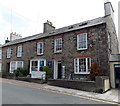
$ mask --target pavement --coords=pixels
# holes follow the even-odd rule
[[[108,91],[102,94],[98,93],[84,91],[72,89],[65,88],[54,86],[49,85],[45,84],[40,84],[29,82],[15,80],[7,79],[2,79],[3,82],[10,83],[21,86],[28,86],[34,88],[45,90],[53,92],[57,92],[69,95],[76,96],[81,96],[83,98],[90,98],[94,99],[92,100],[97,99],[110,102],[113,103],[111,102],[119,103],[120,105],[120,99],[119,101],[120,97],[120,89],[111,89]],[[1,82],[1,78],[0,80]]]

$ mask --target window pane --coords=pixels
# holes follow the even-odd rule
[[[8,48],[7,51],[7,58],[10,58],[11,56],[11,48]]]
[[[84,57],[83,59],[79,59],[79,72],[86,72],[86,59]]]
[[[78,68],[77,59],[75,59],[75,72],[77,73],[78,72]]]
[[[39,71],[42,71],[42,67],[46,65],[45,64],[44,60],[40,60],[39,65]]]
[[[44,61],[40,61],[40,65],[41,67],[44,66]]]
[[[34,71],[38,71],[38,61],[32,61],[32,63],[31,70]]]
[[[63,50],[62,49],[62,38],[58,38],[60,39],[55,39],[55,52]]]
[[[17,68],[22,68],[22,64],[23,62],[22,61],[18,61],[17,64]]]
[[[87,39],[87,34],[85,33],[81,34],[79,34],[77,38],[78,39],[77,42],[78,46],[77,44],[78,48],[78,49],[82,49],[87,48],[86,41],[87,43],[86,37]]]
[[[37,54],[40,55],[38,54],[43,54],[43,42],[39,42],[38,44],[37,42]]]
[[[22,46],[18,46],[17,56],[20,57],[22,56]]]
[[[16,62],[11,62],[11,72],[15,72],[13,71],[16,70]]]
[[[81,74],[90,72],[91,62],[91,58],[78,58],[74,60],[74,65],[76,74],[77,73],[81,73]]]

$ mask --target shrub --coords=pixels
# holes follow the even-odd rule
[[[46,72],[46,74],[50,74],[50,68],[47,66],[43,66],[42,68],[43,69],[41,70]]]
[[[16,77],[20,76],[24,76],[22,74],[21,68],[17,68],[17,70],[14,70],[14,73]]]
[[[92,80],[95,80],[95,77],[99,75],[100,73],[99,72],[99,68],[97,62],[93,62],[91,66],[90,76]]]
[[[48,66],[44,66],[41,68],[43,69],[41,70],[46,72],[46,78],[47,80],[50,76],[50,68]]]
[[[29,74],[29,70],[25,69],[22,69],[22,72],[23,76],[27,76]]]
[[[21,76],[27,76],[29,73],[29,71],[23,68],[16,68],[18,69],[14,71],[16,72],[14,72],[16,77]]]

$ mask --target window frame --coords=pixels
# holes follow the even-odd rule
[[[14,71],[12,69],[12,63],[14,62],[15,64],[15,70],[18,68],[23,68],[24,61],[23,63],[23,61],[11,61],[10,64],[10,70],[9,71],[10,73],[14,73]],[[22,62],[22,67],[18,67],[18,62]]]
[[[91,57],[82,57],[82,58],[76,58],[74,59],[74,74],[90,74],[90,71],[89,71],[90,69],[88,67],[91,67]],[[86,65],[86,71],[85,72],[81,72],[79,71],[79,65],[80,63],[79,62],[80,59],[85,59],[86,61],[85,61],[85,65]],[[90,66],[88,66],[88,58],[89,58],[89,64]],[[77,65],[76,65],[76,62],[77,62]],[[76,69],[76,66],[77,66],[77,69]],[[76,61],[76,60],[78,60]],[[76,71],[77,70],[77,71]]]
[[[39,70],[40,68],[40,61],[44,61],[44,66],[46,66],[46,59],[33,59],[31,60],[30,61],[30,73],[29,71],[30,75],[32,72],[32,68],[31,70],[32,66],[32,62],[34,61],[37,61],[37,71],[41,71]]]
[[[38,42],[37,45],[37,51],[37,55],[43,55],[44,53],[43,54],[44,48],[44,42]],[[42,44],[42,48],[38,48],[39,46],[38,45],[41,44]],[[40,54],[38,49],[42,49],[42,52]]]
[[[21,45],[17,47],[17,57],[22,57],[22,53],[23,49],[22,45]],[[20,48],[21,48],[21,49],[20,50]]]
[[[54,53],[57,53],[62,52],[62,37],[60,38],[58,38],[54,39]],[[57,44],[57,40],[60,40],[61,41],[60,45],[59,43],[58,46],[61,46],[61,50],[57,50]]]
[[[88,42],[87,37],[87,33],[80,33],[82,34],[78,34],[77,37],[77,50],[86,50],[88,47]],[[79,48],[79,44],[80,46],[79,41],[79,36],[85,36],[86,38],[85,37],[86,45],[85,43],[86,47],[84,48]],[[83,40],[82,42],[84,42]]]
[[[11,48],[7,48],[7,58],[11,58]]]

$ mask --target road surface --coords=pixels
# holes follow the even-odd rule
[[[99,101],[88,99],[83,98],[75,96],[69,95],[62,93],[56,92],[52,92],[48,90],[49,91],[42,89],[38,89],[33,86],[35,85],[31,86],[25,86],[27,85],[22,86],[18,84],[16,84],[5,82],[3,80],[2,85],[2,104],[108,104],[102,101]]]

